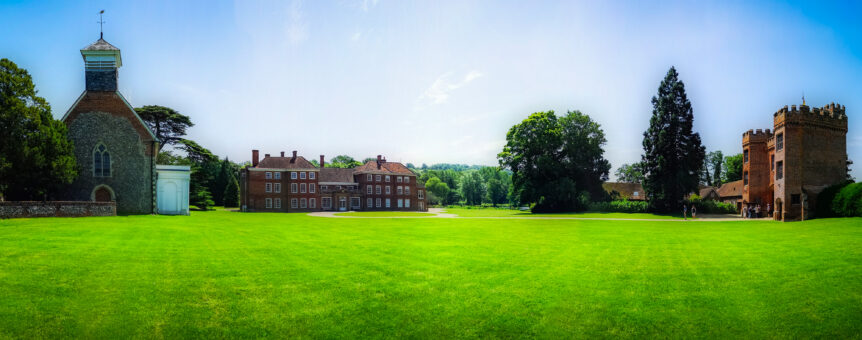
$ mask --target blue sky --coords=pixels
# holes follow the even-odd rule
[[[347,154],[359,158],[382,154],[391,160],[429,164],[443,162],[495,165],[509,127],[536,111],[582,110],[601,124],[607,136],[606,156],[614,166],[640,160],[642,135],[651,113],[650,99],[668,68],[676,65],[694,107],[696,127],[708,150],[720,150],[727,154],[741,152],[741,134],[749,128],[772,128],[772,113],[785,105],[800,104],[803,93],[811,107],[835,102],[846,105],[849,117],[848,152],[858,170],[862,161],[862,68],[862,7],[859,3],[717,2],[695,1],[678,2],[390,1],[79,1],[4,1],[0,2],[0,53],[30,71],[40,92],[53,106],[55,116],[60,118],[84,89],[83,63],[78,50],[99,38],[98,10],[106,9],[105,39],[122,50],[124,66],[120,70],[120,90],[134,106],[166,105],[190,116],[196,124],[188,135],[217,154],[241,161],[250,159],[251,148],[272,154],[293,149],[310,158]]]

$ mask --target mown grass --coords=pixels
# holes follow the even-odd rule
[[[862,219],[830,219],[793,223],[759,222],[672,223],[657,221],[478,219],[359,219],[315,217],[299,214],[214,212],[192,212],[192,216],[138,216],[103,218],[53,218],[0,220],[0,338],[199,338],[203,337],[344,338],[391,337],[436,338],[489,337],[570,338],[574,337],[851,338],[862,335]]]
[[[523,211],[512,209],[495,209],[491,208],[479,209],[451,208],[444,208],[444,212],[464,217],[572,217],[583,218],[644,219],[683,219],[682,215],[670,215],[643,213],[626,213],[604,212],[582,212],[560,213],[532,213],[529,211]]]
[[[420,212],[396,211],[365,211],[363,212],[351,212],[335,213],[336,216],[363,217],[423,217],[434,216],[437,214]]]

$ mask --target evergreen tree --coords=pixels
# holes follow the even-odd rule
[[[218,206],[224,205],[224,194],[231,178],[235,178],[232,165],[226,157],[221,163],[217,174],[214,179],[210,189],[212,193],[214,203]]]
[[[149,105],[138,108],[134,108],[137,114],[153,132],[159,140],[162,145],[174,145],[180,142],[185,135],[187,128],[194,126],[189,117],[181,114],[173,109],[156,105]]]
[[[239,207],[239,203],[240,199],[239,194],[239,187],[237,179],[235,177],[231,176],[225,189],[224,194],[224,199],[223,204],[225,208]]]
[[[691,104],[687,98],[683,82],[679,80],[677,71],[672,66],[658,89],[658,95],[652,98],[653,110],[649,128],[644,134],[643,145],[645,154],[641,157],[644,164],[644,189],[648,195],[650,206],[653,210],[663,212],[680,210],[684,196],[697,190],[706,150],[701,144],[700,136],[692,130],[694,117]]]
[[[51,198],[77,177],[78,172],[73,143],[68,139],[66,124],[53,118],[50,106],[45,99],[36,95],[37,91],[30,75],[26,70],[18,68],[14,62],[4,58],[0,60],[0,197],[9,200],[43,200]]]

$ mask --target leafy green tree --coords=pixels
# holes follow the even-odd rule
[[[186,134],[186,129],[190,127],[194,126],[189,117],[182,114],[170,108],[156,105],[143,106],[134,109],[144,122],[154,133],[162,145],[175,145],[179,143]]]
[[[722,165],[724,157],[721,151],[713,151],[706,154],[703,167],[702,183],[709,186],[720,186],[722,182],[721,174],[722,176]]]
[[[239,207],[239,199],[240,201],[239,192],[239,187],[237,179],[233,176],[231,176],[225,189],[224,194],[224,207],[228,208]]]
[[[642,183],[644,178],[643,173],[643,162],[639,162],[631,164],[623,164],[616,170],[615,174],[617,181],[627,183]]]
[[[360,163],[363,164],[370,162],[376,162],[377,158],[375,157],[367,157]]]
[[[488,199],[492,205],[496,207],[499,204],[505,203],[507,198],[508,188],[501,179],[493,178],[487,182]]]
[[[354,168],[359,166],[363,164],[355,160],[354,158],[347,155],[339,155],[332,158],[329,163],[325,164],[326,167],[337,168]]]
[[[602,148],[606,140],[600,125],[579,111],[570,111],[559,120],[553,111],[534,113],[520,123],[512,127],[507,134],[507,143],[498,157],[500,165],[512,171],[513,194],[518,196],[517,200],[522,203],[535,203],[533,212],[575,211],[586,209],[590,201],[600,199],[606,195],[601,185],[608,175],[610,164],[603,156],[604,152]]]
[[[169,150],[163,150],[158,153],[157,158],[157,164],[170,165],[191,165],[191,162],[186,158],[180,155],[175,154]]]
[[[450,187],[446,183],[441,181],[438,177],[432,177],[425,183],[426,191],[432,194],[440,200],[439,204],[446,204],[446,199],[448,196],[450,191]]]
[[[690,101],[687,98],[683,82],[679,80],[677,71],[672,66],[658,89],[658,94],[652,98],[653,110],[649,128],[644,134],[643,144],[644,152],[642,159],[644,166],[644,189],[648,196],[651,209],[662,212],[674,211],[680,208],[685,195],[697,190],[706,150],[701,144],[700,135],[692,130],[694,117]]]
[[[722,168],[723,168],[723,173],[722,182],[725,183],[741,180],[742,179],[743,157],[743,153],[738,154],[724,157]]]
[[[486,188],[485,183],[481,175],[476,171],[470,171],[462,176],[459,185],[459,190],[467,205],[480,205],[486,194],[487,189]]]
[[[190,140],[182,139],[178,143],[180,149],[184,150],[187,154],[187,158],[191,163],[190,189],[190,204],[197,206],[199,209],[206,210],[215,204],[209,186],[213,183],[218,170],[220,163],[217,157],[212,154],[209,150]]]
[[[25,69],[21,69],[13,62],[5,58],[0,60],[0,196],[7,200],[44,200],[51,198],[77,177],[78,171],[73,144],[67,136],[67,128],[64,123],[53,118],[50,106],[45,99],[36,95],[37,91],[30,75]]]

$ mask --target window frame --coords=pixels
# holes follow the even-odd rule
[[[292,198],[291,201],[291,208],[293,209],[297,209],[298,207],[298,199],[296,198]]]
[[[387,195],[391,195],[391,186],[389,186],[387,185],[385,190],[385,194]]]
[[[265,173],[265,179],[269,180],[273,178],[272,172],[268,171],[266,172]]]
[[[307,193],[307,187],[306,183],[300,183],[299,187],[300,193]]]
[[[316,199],[314,198],[310,198],[309,201],[309,208],[312,209],[316,209]]]
[[[290,179],[295,179],[293,180],[297,179],[297,172],[291,172]]]
[[[274,172],[274,177],[276,180],[280,180],[281,178],[281,172]]]
[[[386,180],[384,181],[388,183],[391,182],[391,178],[390,175],[385,175],[384,179]]]
[[[265,192],[267,193],[271,193],[273,189],[272,183],[268,182],[266,182],[265,185]]]
[[[784,146],[784,133],[782,132],[783,133],[776,134],[776,151],[780,151],[783,150]]]
[[[291,183],[290,188],[291,186],[291,193],[298,193],[298,187],[297,183]]]
[[[373,185],[366,185],[366,194],[373,194],[374,190]]]
[[[376,204],[376,208],[381,208],[382,206],[382,202],[381,198],[376,198],[375,202]]]
[[[373,208],[374,206],[373,198],[367,198],[367,202],[365,203],[367,203],[366,207],[369,208]]]
[[[265,208],[268,209],[272,209],[273,205],[273,203],[272,198],[265,198]]]
[[[310,171],[308,176],[310,177],[308,178],[313,180],[316,179],[316,172],[312,171]]]
[[[275,198],[275,202],[274,207],[276,209],[280,209],[282,208],[281,203],[281,199],[279,198]]]
[[[281,193],[281,183],[274,183],[274,192],[277,193]]]
[[[316,187],[315,183],[309,183],[309,193],[316,193]]]
[[[299,202],[300,204],[300,209],[307,209],[308,205],[308,202],[306,198],[300,198]]]
[[[406,198],[405,201],[405,206],[403,207],[407,208],[410,208],[410,198]]]
[[[390,198],[386,198],[385,201],[385,207],[387,208],[391,208],[391,202]]]
[[[301,171],[303,172],[299,172],[299,179],[303,179],[303,180],[307,178],[307,175],[305,171]]]

